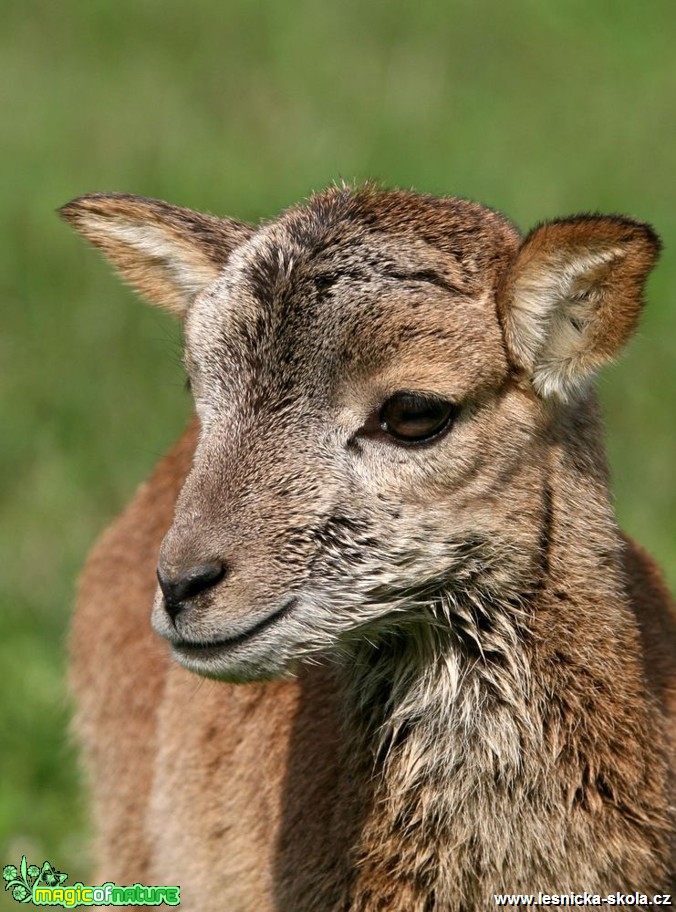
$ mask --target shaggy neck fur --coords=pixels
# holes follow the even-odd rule
[[[427,912],[434,909],[475,909],[492,906],[496,892],[654,891],[667,889],[669,820],[664,758],[652,735],[661,725],[640,671],[640,643],[621,575],[622,547],[600,478],[573,477],[565,459],[554,461],[543,558],[543,577],[521,604],[500,602],[475,592],[460,598],[442,594],[423,621],[354,648],[348,690],[350,762],[363,786],[363,801],[368,810],[357,851],[350,911]]]

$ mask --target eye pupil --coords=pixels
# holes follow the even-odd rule
[[[426,440],[437,435],[447,427],[454,410],[453,404],[437,397],[414,393],[401,392],[393,395],[383,406],[380,415],[380,428],[395,439],[414,442]]]

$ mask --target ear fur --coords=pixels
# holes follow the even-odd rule
[[[503,281],[498,298],[498,308],[507,346],[514,361],[531,376],[534,389],[543,397],[557,397],[565,401],[581,390],[596,369],[615,355],[634,332],[643,304],[643,290],[645,281],[659,254],[660,240],[650,226],[624,217],[587,215],[545,223],[535,228],[525,240]]]
[[[159,201],[132,195],[115,193],[87,195],[69,202],[58,211],[83,237],[101,249],[125,280],[152,303],[160,306],[182,317],[192,300],[205,288],[213,283],[233,250],[250,237],[254,230],[251,226],[229,219],[221,219]]]

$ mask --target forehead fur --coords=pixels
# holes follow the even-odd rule
[[[223,369],[251,382],[254,373],[259,391],[263,381],[287,388],[302,362],[320,385],[327,389],[325,373],[337,362],[343,375],[356,376],[386,370],[388,361],[399,365],[391,381],[397,388],[404,381],[423,389],[439,386],[424,368],[428,362],[452,382],[452,365],[464,365],[465,386],[483,385],[503,365],[494,296],[495,286],[520,245],[519,233],[504,216],[464,199],[427,197],[407,191],[384,191],[369,185],[356,190],[337,187],[316,195],[263,227],[233,255],[218,284],[196,304],[186,323],[194,358],[205,359],[220,373]]]
[[[415,266],[419,260],[428,260],[431,281],[450,275],[460,282],[462,290],[470,291],[479,284],[485,288],[517,251],[521,238],[515,226],[502,214],[467,200],[449,197],[439,198],[403,190],[383,190],[369,184],[357,189],[333,188],[314,195],[303,205],[291,208],[275,224],[275,241],[293,249],[293,254],[305,261],[339,249],[341,245],[374,240],[394,242],[400,261],[410,260],[410,265]],[[268,251],[268,270],[259,262],[262,273],[274,273],[276,265],[285,258],[271,247]],[[365,266],[380,264],[366,260]],[[384,256],[389,245],[385,243],[382,252]]]

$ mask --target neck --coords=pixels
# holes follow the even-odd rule
[[[549,496],[542,536],[541,576],[522,597],[503,600],[477,590],[458,597],[443,592],[410,627],[355,646],[347,694],[350,751],[368,812],[359,847],[351,910],[427,910],[433,908],[479,908],[498,892],[655,891],[664,886],[668,852],[665,765],[655,733],[660,725],[643,682],[638,634],[621,577],[622,546],[605,496],[599,498],[597,478],[592,496],[561,482],[560,463],[548,480]],[[575,504],[558,492],[576,490]]]

